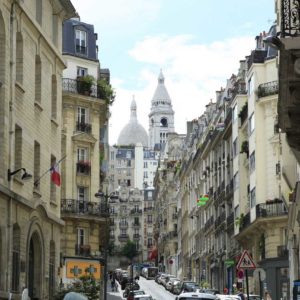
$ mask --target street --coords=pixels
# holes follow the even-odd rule
[[[154,280],[146,280],[145,278],[141,277],[139,281],[140,289],[145,291],[145,292],[150,294],[156,300],[174,300],[176,296],[177,295],[174,295],[168,291],[161,285],[157,284]]]

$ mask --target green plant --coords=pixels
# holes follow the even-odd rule
[[[86,296],[90,300],[94,300],[99,299],[100,284],[96,281],[93,275],[83,275],[78,279],[71,284],[66,287],[62,288],[58,290],[54,297],[55,300],[63,300],[64,296],[68,293],[70,292],[74,292],[82,294]]]
[[[126,257],[132,261],[134,257],[136,257],[138,255],[138,251],[137,251],[135,243],[130,240],[127,241],[127,242],[121,250],[121,254]]]
[[[244,214],[242,213],[241,212],[240,216],[235,219],[235,225],[238,227],[242,227],[244,222]]]
[[[85,75],[87,76],[82,76],[77,78],[77,88],[79,93],[84,94],[86,93],[89,94],[91,93],[91,88],[94,83],[95,85],[95,79],[94,77],[90,75]]]
[[[98,93],[99,98],[105,100],[108,105],[112,105],[115,99],[116,94],[115,93],[114,89],[111,86],[106,80],[102,79],[101,79],[97,81]]]
[[[249,152],[249,148],[248,141],[243,141],[241,147],[241,151],[239,152],[244,153],[246,153],[248,156]]]
[[[203,288],[209,288],[210,286],[210,285],[207,281],[203,280],[200,282],[200,287]]]

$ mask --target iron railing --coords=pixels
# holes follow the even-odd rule
[[[81,256],[85,257],[90,256],[91,249],[90,245],[84,245],[76,244],[75,247],[75,255]]]
[[[105,204],[101,204],[98,202],[87,201],[83,200],[69,199],[62,199],[61,202],[61,213],[65,213],[83,215],[96,215],[101,217],[105,217],[109,216],[109,213],[106,205]]]
[[[92,128],[91,124],[86,123],[82,122],[76,122],[76,131],[79,132],[91,133],[92,129]]]
[[[287,209],[283,202],[279,203],[275,203],[257,204],[256,207],[256,216],[257,218],[264,217],[273,217],[287,215],[288,213]]]

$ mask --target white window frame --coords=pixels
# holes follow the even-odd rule
[[[83,30],[77,29],[75,29],[75,47],[76,53],[83,54],[87,54],[87,32]],[[85,53],[80,52],[82,51],[77,51],[76,48],[78,46],[84,48],[85,48]]]
[[[77,151],[77,161],[87,161],[88,159],[88,149],[86,148],[78,148]]]
[[[82,68],[84,67],[77,66],[77,76],[82,77],[88,75],[88,69],[86,68]]]
[[[79,186],[77,188],[77,199],[80,201],[87,201],[88,192],[88,188],[87,187]]]
[[[86,236],[85,235],[85,229],[83,228],[78,228],[77,231],[77,241],[78,245],[85,245]]]
[[[87,124],[88,122],[88,120],[89,112],[87,108],[78,106],[77,111],[77,122],[80,123]]]

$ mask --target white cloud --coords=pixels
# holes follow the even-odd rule
[[[152,20],[156,18],[161,7],[160,0],[143,1],[139,0],[119,0],[101,1],[101,5],[99,5],[99,0],[89,0],[85,1],[81,0],[72,0],[73,5],[79,14],[83,22],[87,22],[91,24],[97,24],[98,28],[98,32],[109,29],[110,31],[114,29],[120,30],[129,25],[132,26],[137,26],[137,24],[144,22],[148,20]]]
[[[192,36],[188,35],[173,36],[175,37],[161,36],[147,37],[142,41],[138,42],[129,54],[138,62],[143,63],[143,67],[140,71],[136,80],[144,83],[140,90],[125,90],[120,79],[112,78],[112,83],[116,89],[117,93],[116,101],[112,108],[112,114],[110,132],[110,143],[116,143],[119,132],[128,121],[130,113],[130,105],[133,93],[135,95],[138,111],[138,119],[148,132],[148,115],[150,111],[151,100],[157,85],[157,79],[160,68],[162,68],[166,79],[165,84],[172,100],[173,108],[175,112],[175,128],[178,133],[184,133],[186,129],[186,121],[196,118],[202,114],[206,105],[211,99],[215,100],[215,91],[226,85],[226,79],[230,77],[232,73],[237,73],[240,61],[250,54],[250,50],[254,48],[254,41],[253,37],[243,37],[227,39],[222,41],[216,41],[210,44],[206,44],[196,43]]]

